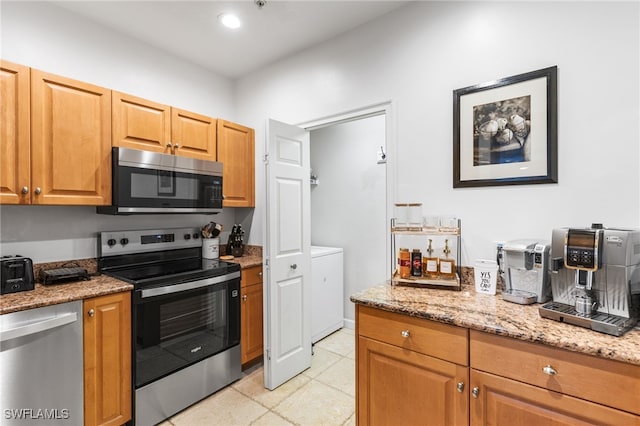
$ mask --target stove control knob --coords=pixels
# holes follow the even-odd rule
[[[112,238],[110,239],[108,239],[107,244],[109,247],[113,247],[116,243],[116,240]]]
[[[189,234],[184,234],[184,238],[185,240],[189,240],[191,239],[191,235]]]
[[[198,239],[199,238],[199,234],[197,233],[193,233],[193,235],[192,235],[194,239]]]
[[[123,246],[128,244],[129,242],[128,238],[124,238],[120,239],[120,244],[123,245]]]

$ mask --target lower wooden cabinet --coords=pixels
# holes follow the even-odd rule
[[[640,417],[629,413],[563,394],[472,369],[471,374],[471,389],[474,396],[471,403],[471,425],[475,426],[486,425],[552,425],[557,426],[588,425],[592,424],[618,426],[640,425]],[[529,367],[523,364],[522,368]]]
[[[85,300],[83,305],[84,313],[83,321],[84,347],[84,409],[85,425],[121,425],[130,420],[132,415],[131,374],[131,318],[130,291]]]
[[[263,291],[262,266],[257,266],[244,269],[242,272],[241,287],[241,361],[243,365],[252,361],[262,356],[263,352]]]
[[[363,425],[468,425],[469,394],[467,390],[469,370],[467,366],[441,359],[435,356],[451,351],[452,357],[463,361],[467,360],[467,331],[464,329],[365,307],[357,306],[357,352],[356,389],[357,423]]]
[[[452,326],[360,305],[356,305],[357,354],[356,359],[356,414],[359,425],[497,425],[611,425],[640,426],[640,367],[615,361],[459,327]]]

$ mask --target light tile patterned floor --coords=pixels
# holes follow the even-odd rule
[[[355,426],[355,339],[353,330],[341,329],[315,344],[311,367],[273,391],[266,390],[263,385],[263,366],[247,370],[243,378],[231,385],[177,414],[161,424],[161,426],[289,426],[293,425],[312,426]]]

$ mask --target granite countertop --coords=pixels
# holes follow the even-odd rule
[[[233,259],[226,261],[240,264],[241,268],[244,269],[256,266],[262,266],[263,261],[262,256],[248,255],[244,255],[241,257],[237,257]]]
[[[474,285],[462,284],[462,291],[395,286],[384,284],[364,290],[351,296],[351,301],[357,304],[481,331],[595,356],[619,361],[640,366],[640,326],[628,331],[623,336],[617,337],[540,317],[538,311],[539,304],[521,305],[504,301],[500,295],[493,296],[476,293]]]
[[[80,281],[54,285],[44,285],[36,283],[34,290],[19,292],[0,296],[0,314],[5,314],[35,308],[78,300],[81,300],[114,293],[132,290],[134,286],[123,281],[104,275],[92,275],[88,281]]]

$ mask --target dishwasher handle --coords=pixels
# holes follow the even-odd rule
[[[75,322],[78,318],[77,312],[73,312],[62,315],[41,321],[18,327],[2,330],[0,336],[0,343],[17,338],[35,334]]]

